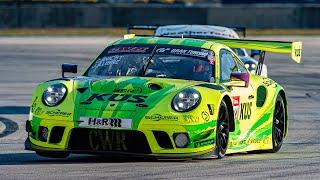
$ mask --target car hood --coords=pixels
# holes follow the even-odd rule
[[[128,118],[138,111],[141,113],[153,108],[158,104],[166,100],[168,106],[171,104],[171,100],[175,94],[185,88],[201,84],[201,82],[184,80],[156,78],[136,77],[121,77],[104,79],[80,77],[74,80],[74,93],[75,109],[76,113],[81,117],[83,116],[104,117],[119,117]]]

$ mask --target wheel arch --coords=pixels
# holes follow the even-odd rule
[[[283,100],[285,107],[285,132],[284,136],[286,136],[288,131],[288,106],[286,94],[284,90],[282,89],[278,92],[278,96],[279,94]]]
[[[224,96],[222,100],[226,103],[228,110],[228,114],[230,115],[229,124],[229,132],[234,132],[235,130],[235,120],[234,116],[233,107],[231,99],[227,94],[226,96]]]

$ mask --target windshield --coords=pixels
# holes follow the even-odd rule
[[[120,46],[112,46],[103,51],[94,63],[89,68],[85,74],[87,76],[101,76],[105,77],[124,76],[136,76],[155,77],[203,81],[210,81],[212,76],[214,60],[214,56],[213,52],[205,49],[182,46],[164,45],[140,45],[138,46],[126,45]]]

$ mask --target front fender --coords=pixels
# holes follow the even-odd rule
[[[73,80],[52,80],[54,81],[49,81],[39,84],[36,88],[32,97],[32,100],[30,109],[29,120],[31,120],[32,124],[32,126],[34,126],[38,127],[41,122],[41,120],[46,119],[54,120],[59,121],[73,121],[74,111],[74,100],[73,93],[74,95],[73,84]],[[61,83],[65,85],[67,88],[67,94],[63,101],[59,104],[56,106],[51,107],[44,104],[43,99],[43,92],[50,86],[57,83]]]

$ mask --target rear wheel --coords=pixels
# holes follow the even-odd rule
[[[37,155],[50,158],[67,158],[69,155],[69,153],[59,152],[37,152],[36,151]]]
[[[229,115],[227,106],[225,102],[223,100],[221,104],[220,103],[219,114],[217,123],[216,138],[216,153],[219,159],[224,157],[227,150],[229,135],[229,120],[230,116]]]
[[[285,131],[286,115],[286,110],[284,102],[281,96],[279,94],[276,100],[274,114],[272,128],[272,139],[273,149],[269,151],[274,153],[278,151],[279,151],[283,143]]]

